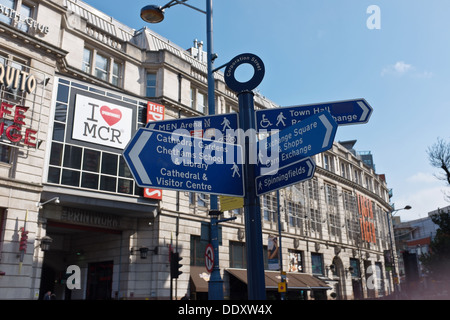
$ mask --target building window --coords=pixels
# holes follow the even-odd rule
[[[156,73],[152,73],[148,72],[146,78],[146,96],[149,97],[156,97]]]
[[[360,278],[361,276],[360,268],[360,264],[359,260],[354,258],[350,258],[350,267],[353,267],[349,270],[351,270],[351,277],[354,278]]]
[[[207,95],[203,93],[197,89],[193,88],[191,88],[190,95],[190,107],[195,110],[201,113],[206,113],[208,104],[207,103]]]
[[[343,191],[343,202],[346,220],[348,235],[348,239],[350,242],[357,243],[358,239],[360,238],[360,234],[359,219],[357,207],[356,197],[349,192]]]
[[[29,25],[24,21],[28,18],[33,18],[33,11],[32,6],[28,5],[21,0],[0,0],[0,5],[4,7],[0,15],[0,21],[6,23],[10,25],[12,24],[20,30],[26,32],[29,30]]]
[[[301,225],[302,220],[301,218],[304,214],[302,209],[301,204],[293,201],[287,201],[287,206],[286,210],[288,215],[289,225],[293,227],[301,227],[302,223]]]
[[[115,61],[113,61],[112,65],[111,82],[113,85],[118,86],[120,85],[121,71],[121,64]]]
[[[320,275],[324,275],[324,274],[323,255],[319,253],[311,253],[312,271],[313,274]]]
[[[316,233],[316,237],[320,237],[321,235],[321,223],[322,225],[321,219],[321,215],[319,210],[312,208],[310,208],[310,229],[311,231]]]
[[[308,194],[310,199],[319,200],[319,191],[317,178],[314,178],[307,181],[308,187]]]
[[[262,196],[262,204],[261,208],[264,221],[277,221],[277,200],[276,196],[273,192],[272,194],[266,194]]]
[[[7,8],[15,9],[15,1],[11,0],[0,0],[0,5],[1,5]],[[9,24],[13,23],[12,22],[12,18],[8,17],[8,15],[4,14],[0,14],[0,21]],[[5,12],[7,9],[5,10],[4,8]]]
[[[233,268],[247,268],[246,253],[246,248],[245,243],[241,242],[236,242],[230,241],[230,248],[229,252],[230,256],[230,267]],[[204,255],[203,257],[203,262],[204,260]]]
[[[92,51],[86,48],[84,48],[82,70],[87,73],[91,73],[92,59]]]
[[[100,79],[106,81],[108,80],[108,58],[103,56],[102,55],[97,53],[95,63],[95,76]]]
[[[107,54],[98,53],[96,49],[84,48],[82,66],[83,71],[92,75],[101,80],[106,81],[116,86],[121,86],[120,80],[122,74],[123,64],[106,55]]]
[[[0,162],[6,163],[10,163],[10,158],[12,149],[10,146],[4,145],[0,145]]]
[[[3,242],[4,237],[3,236],[4,230],[4,226],[6,219],[6,209],[4,208],[0,208],[0,253],[2,252]]]
[[[204,113],[206,112],[207,104],[207,96],[204,94],[200,92],[197,92],[196,101],[196,110],[200,112],[200,113]]]
[[[361,182],[361,172],[359,170],[355,169],[354,172],[353,181],[358,184],[362,183]]]
[[[27,24],[23,21],[28,18],[32,18],[32,7],[22,3],[20,9],[20,20],[17,25],[18,29],[22,30],[20,31],[28,32],[29,28],[28,24]]]
[[[205,266],[205,253],[206,247],[208,243],[207,241],[202,241],[200,236],[197,236],[191,235],[190,244],[190,265],[193,266]]]
[[[327,205],[327,210],[329,221],[329,226],[331,235],[334,236],[340,237],[341,233],[341,229],[338,208],[338,201],[337,190],[336,186],[325,184],[325,198]]]
[[[334,159],[334,157],[330,155],[326,154],[324,154],[323,159],[324,165],[324,169],[329,170],[327,171],[335,172]]]

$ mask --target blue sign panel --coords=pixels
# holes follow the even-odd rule
[[[263,175],[275,172],[281,168],[307,157],[326,151],[332,147],[337,128],[337,124],[327,110],[325,111],[310,117],[303,121],[276,133],[258,142],[259,146],[258,156],[260,173],[256,175]]]
[[[258,196],[262,195],[266,193],[270,192],[310,179],[314,176],[315,169],[316,167],[314,161],[309,157],[284,167],[278,170],[276,174],[270,175],[266,175],[260,176],[256,178],[256,192]]]
[[[238,127],[238,113],[231,113],[229,114],[225,114],[177,119],[157,121],[147,123],[146,128],[161,131],[182,133],[201,138],[210,139],[214,138],[214,140],[223,141],[231,143],[235,143],[235,131]]]
[[[141,187],[179,190],[233,196],[244,196],[242,165],[243,161],[241,146],[183,135],[153,130],[144,128],[140,128],[124,150],[123,155],[137,184]]]
[[[336,123],[340,126],[367,123],[373,110],[372,108],[365,99],[356,99],[336,102],[313,104],[262,110],[255,111],[258,130],[266,129],[267,130],[277,129],[281,130],[295,124],[323,111],[328,111],[333,117]]]

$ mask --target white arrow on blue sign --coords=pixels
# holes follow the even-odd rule
[[[349,100],[308,105],[302,105],[270,109],[260,110],[256,111],[256,121],[258,130],[266,129],[267,130],[277,129],[281,130],[295,124],[323,111],[328,111],[333,117],[336,122],[339,126],[346,125],[360,124],[367,123],[372,113],[373,109],[367,102],[365,99],[357,99],[353,100]]]
[[[153,188],[168,189],[234,196],[244,196],[242,165],[242,146],[183,135],[144,128],[140,128],[124,150],[123,155],[138,186],[145,188]]]
[[[290,164],[298,161],[302,159],[325,151],[332,147],[337,128],[337,124],[327,110],[310,117],[305,120],[276,133],[258,142],[259,146],[259,173],[257,176],[271,173]]]
[[[314,175],[315,170],[316,166],[313,160],[309,157],[303,159],[279,169],[277,173],[273,175],[268,175],[260,176],[256,178],[256,192],[258,196],[295,184],[311,179]]]

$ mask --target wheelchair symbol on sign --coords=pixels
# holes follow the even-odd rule
[[[263,114],[262,119],[260,122],[260,127],[262,128],[266,128],[273,125],[272,124],[266,117],[267,116]]]

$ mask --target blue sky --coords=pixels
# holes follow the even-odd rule
[[[358,151],[372,151],[377,172],[386,174],[388,185],[395,192],[392,200],[398,209],[410,204],[414,209],[398,212],[404,221],[427,216],[428,212],[450,204],[444,200],[442,191],[450,189],[433,175],[440,172],[429,165],[426,149],[440,137],[450,141],[449,115],[450,110],[450,0],[423,0],[288,0],[278,1],[256,0],[215,0],[213,4],[214,21],[214,50],[219,56],[214,65],[220,66],[239,54],[246,52],[256,54],[263,60],[266,70],[265,78],[258,89],[266,97],[281,106],[364,98],[372,105],[374,111],[368,124],[339,127],[336,137],[338,141],[357,139],[355,147]],[[136,30],[146,26],[186,49],[192,46],[194,39],[206,41],[206,19],[204,15],[181,5],[167,9],[165,21],[151,26],[139,18],[140,9],[147,4],[163,5],[169,1],[84,0],[89,4]],[[380,29],[369,29],[366,24],[371,15],[366,9],[375,4],[380,10]],[[205,0],[190,0],[189,4],[205,9]],[[242,68],[242,81],[249,77]]]

